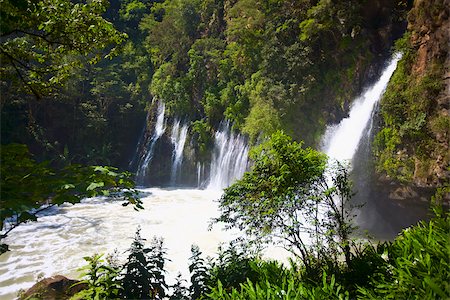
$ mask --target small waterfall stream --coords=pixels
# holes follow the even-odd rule
[[[197,188],[201,188],[203,187],[205,172],[205,165],[203,163],[197,162],[197,166],[196,164],[197,170]]]
[[[170,179],[172,187],[176,184],[177,174],[178,171],[181,166],[183,158],[183,152],[187,136],[188,128],[186,124],[182,126],[180,131],[180,120],[175,120],[172,128],[171,137],[171,141],[174,146],[174,149],[172,157],[172,162],[171,179]]]
[[[155,145],[158,140],[163,134],[165,130],[164,113],[165,115],[165,105],[163,101],[159,101],[157,111],[157,118],[156,120],[155,129],[146,149],[145,153],[139,164],[137,171],[136,176],[137,183],[142,184],[144,180],[146,172],[151,161],[153,157],[154,149]]]
[[[147,112],[147,117],[146,115],[145,121],[142,127],[141,134],[140,132],[140,137],[136,145],[136,147],[132,160],[129,162],[128,167],[131,169],[135,169],[137,164],[140,159],[140,151],[139,151],[141,148],[145,138],[145,133],[147,129],[147,121],[149,118],[149,116],[150,112]]]
[[[207,189],[222,189],[232,184],[234,180],[240,178],[247,169],[249,148],[246,141],[243,136],[236,134],[232,132],[230,124],[228,122],[223,125],[221,130],[217,131],[215,135],[215,141],[213,154],[210,171],[210,179]]]

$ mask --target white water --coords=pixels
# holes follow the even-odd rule
[[[157,118],[154,132],[148,144],[147,150],[145,154],[143,159],[140,161],[136,175],[137,182],[142,184],[148,167],[153,157],[154,149],[156,143],[160,137],[161,137],[165,130],[164,116],[165,110],[165,105],[163,101],[159,101],[158,105],[157,114]]]
[[[205,173],[205,167],[203,163],[197,162],[197,188],[202,188],[203,184],[204,176],[205,176],[204,171]]]
[[[182,164],[184,147],[186,140],[188,129],[188,127],[185,123],[182,127],[180,131],[180,121],[176,120],[172,128],[171,137],[171,141],[174,146],[174,151],[172,157],[171,183],[172,186],[174,186],[176,182],[177,177],[177,173]]]
[[[330,127],[327,129],[323,139],[323,146],[322,150],[331,158],[340,161],[350,161],[353,157],[365,130],[369,130],[368,125],[373,113],[376,103],[379,101],[385,90],[390,78],[395,70],[398,62],[401,57],[401,54],[396,54],[383,72],[379,80],[361,96],[354,100],[350,110],[349,117],[342,120],[338,125]]]
[[[167,263],[168,278],[174,278],[179,271],[188,279],[188,259],[191,255],[190,248],[192,244],[197,244],[205,255],[215,255],[219,243],[233,240],[235,235],[221,230],[220,226],[214,226],[211,231],[207,231],[210,218],[218,217],[217,203],[211,200],[220,198],[221,191],[205,190],[165,190],[153,188],[142,190],[151,194],[143,198],[144,210],[136,211],[131,207],[122,207],[121,202],[98,199],[87,199],[76,205],[65,205],[54,209],[45,216],[40,217],[37,221],[21,225],[12,231],[4,242],[10,245],[10,251],[0,256],[0,299],[13,299],[20,288],[28,288],[33,285],[38,274],[42,272],[46,277],[59,274],[78,279],[77,268],[85,265],[83,257],[99,253],[109,253],[117,248],[120,254],[126,257],[125,251],[129,248],[137,226],[142,226],[141,236],[149,241],[153,236],[164,237],[164,245],[168,250],[167,257],[172,260]]]
[[[215,133],[215,144],[211,163],[210,178],[208,189],[222,189],[231,185],[234,181],[242,176],[247,169],[249,148],[244,138],[243,137],[232,132],[229,123],[226,123],[224,127]]]

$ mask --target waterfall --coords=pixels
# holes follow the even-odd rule
[[[149,118],[149,116],[150,112],[147,112],[147,115],[145,119],[144,125],[142,126],[142,130],[140,136],[140,137],[136,146],[136,150],[135,151],[132,159],[129,163],[128,167],[131,169],[134,169],[136,165],[140,158],[139,155],[139,150],[140,150],[145,139],[145,134],[147,127],[147,121]]]
[[[204,176],[205,169],[205,165],[203,163],[197,162],[197,188],[201,188],[203,184],[203,179],[205,175]]]
[[[241,177],[246,170],[247,166],[248,154],[249,148],[243,136],[235,134],[231,131],[230,125],[227,121],[222,128],[215,133],[215,139],[210,171],[210,180],[208,185],[208,189],[222,189],[229,186],[235,180]]]
[[[142,184],[144,180],[146,172],[151,161],[153,156],[155,144],[165,131],[164,117],[165,109],[165,105],[163,101],[159,101],[157,111],[157,117],[155,127],[153,134],[150,139],[146,148],[146,151],[140,161],[136,176],[136,179],[138,183]]]
[[[349,117],[342,120],[338,125],[327,128],[323,140],[323,145],[322,150],[331,158],[340,161],[351,161],[358,147],[360,141],[365,131],[370,130],[368,127],[376,104],[381,98],[401,56],[401,54],[395,54],[383,72],[379,80],[371,87],[353,102],[350,110]]]
[[[172,158],[171,182],[171,186],[175,185],[177,172],[181,165],[183,157],[183,153],[184,147],[186,140],[188,127],[185,123],[182,127],[180,131],[180,121],[176,119],[172,128],[171,137],[171,141],[174,147]]]

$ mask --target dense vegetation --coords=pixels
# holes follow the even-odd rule
[[[149,66],[144,59],[139,59],[140,49],[133,48],[127,34],[119,32],[112,22],[104,18],[111,14],[117,18],[118,12],[104,0],[75,3],[66,0],[56,1],[3,1],[1,10],[2,50],[1,54],[2,68],[2,98],[1,134],[2,144],[15,143],[23,143],[28,145],[31,151],[39,161],[46,159],[54,161],[61,160],[70,163],[121,165],[130,155],[128,151],[143,124],[143,103],[149,98],[146,87],[138,88],[141,82],[146,80],[145,75]]]
[[[327,165],[327,156],[310,148],[303,149],[301,144],[292,141],[290,137],[281,132],[277,132],[272,135],[270,139],[253,150],[251,157],[253,164],[250,171],[245,173],[242,179],[226,189],[219,202],[220,217],[216,221],[224,222],[229,228],[234,227],[245,232],[248,238],[258,243],[264,242],[279,243],[287,250],[301,259],[306,269],[311,269],[311,252],[307,249],[312,246],[319,261],[338,262],[340,254],[344,254],[348,264],[351,256],[349,241],[349,237],[353,230],[350,200],[352,196],[352,188],[346,168],[339,164],[332,166],[330,161]],[[322,245],[328,244],[327,251]]]
[[[313,261],[321,266],[312,272],[295,262],[291,262],[290,266],[283,265],[275,261],[264,260],[237,245],[232,246],[222,251],[217,259],[205,261],[198,249],[193,247],[190,262],[191,281],[189,287],[186,282],[179,281],[169,288],[162,277],[157,275],[164,273],[164,262],[167,258],[158,254],[161,249],[149,251],[147,261],[155,260],[162,263],[156,270],[151,263],[144,273],[134,273],[135,281],[150,281],[149,285],[141,285],[138,289],[142,292],[153,286],[152,292],[158,291],[158,294],[146,295],[135,299],[160,299],[164,294],[171,299],[331,299],[445,299],[450,295],[448,251],[450,250],[448,240],[449,220],[448,214],[437,216],[428,222],[423,222],[402,232],[396,240],[375,245],[361,245],[351,261],[351,268],[341,263],[338,268],[324,265],[318,260]],[[114,299],[131,291],[121,282],[127,277],[133,276],[122,267],[103,262],[97,257],[90,258],[86,280],[89,284],[89,289],[73,297],[73,299],[92,299],[96,292],[101,298]],[[145,257],[145,253],[141,250],[141,257]]]
[[[39,212],[64,202],[75,203],[86,197],[102,194],[127,200],[124,205],[131,203],[142,209],[141,202],[135,192],[131,174],[118,172],[116,168],[73,164],[73,156],[69,155],[68,145],[50,142],[47,138],[49,130],[57,132],[59,128],[42,127],[36,123],[36,110],[45,116],[61,104],[60,89],[68,81],[71,74],[87,64],[95,64],[104,56],[114,55],[115,47],[125,39],[126,35],[117,31],[112,24],[102,17],[106,10],[104,1],[89,1],[89,3],[76,3],[62,1],[1,1],[1,33],[2,39],[0,56],[2,77],[1,81],[2,137],[1,142],[0,225],[4,232],[0,237],[2,241],[9,232],[23,222],[34,220]],[[39,162],[30,154],[27,146],[13,142],[28,142],[33,147],[37,142],[48,150],[55,150],[56,144],[63,150],[44,153],[44,157],[51,152],[50,161]],[[1,244],[0,253],[7,251],[9,246]],[[48,106],[41,102],[52,101]],[[76,126],[77,121],[73,120],[72,127]],[[23,121],[25,114],[29,122]],[[30,135],[34,139],[34,143],[29,140]]]
[[[150,88],[152,95],[165,100],[172,115],[187,115],[192,119],[199,119],[215,128],[225,118],[231,121],[234,127],[249,135],[252,141],[265,134],[269,135],[278,129],[282,129],[296,138],[304,140],[310,145],[316,142],[326,122],[335,121],[343,114],[348,102],[360,88],[369,66],[384,51],[371,48],[371,42],[383,49],[387,41],[375,40],[376,31],[390,23],[398,26],[406,4],[400,1],[385,7],[390,10],[389,16],[378,17],[377,24],[370,19],[377,12],[366,12],[373,7],[358,1],[262,1],[250,0],[228,1],[190,1],[178,0],[151,5],[151,12],[141,20],[140,26],[147,34],[145,42],[155,69]]]

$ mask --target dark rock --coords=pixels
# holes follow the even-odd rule
[[[83,283],[77,284],[81,281],[69,279],[61,275],[57,275],[52,277],[42,279],[42,280],[35,284],[18,298],[21,299],[38,299],[53,300],[68,299],[77,293],[87,288],[87,284]]]

